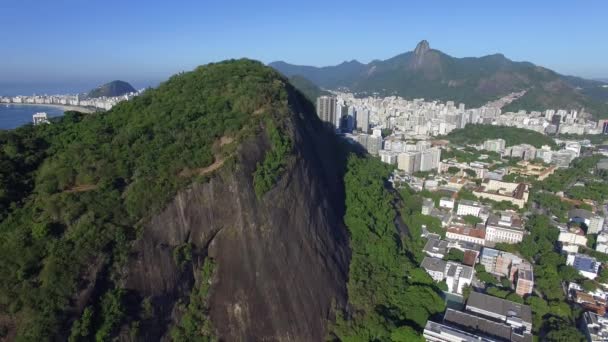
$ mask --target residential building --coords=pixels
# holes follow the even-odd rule
[[[441,155],[441,149],[437,148],[430,148],[426,150],[421,152],[420,163],[420,171],[426,172],[438,168],[439,166]]]
[[[434,209],[434,205],[435,205],[433,200],[429,198],[423,198],[422,203],[422,212],[420,212],[424,215],[431,215],[432,210]]]
[[[428,320],[423,333],[425,340],[433,342],[491,342],[499,341],[532,342],[532,319],[530,307],[516,303],[478,293],[472,292],[464,311],[458,311],[451,308],[447,309],[441,323]]]
[[[381,150],[380,149],[379,154],[381,161],[387,164],[392,165],[396,165],[397,163],[397,158],[398,154],[395,152],[385,150]]]
[[[448,251],[448,242],[443,240],[429,238],[427,241],[423,250],[425,254],[431,257],[442,259],[446,255]]]
[[[337,101],[336,97],[332,96],[321,96],[317,98],[317,113],[320,119],[325,122],[330,123],[335,126],[336,120],[336,115]]]
[[[420,170],[420,154],[415,152],[406,152],[398,154],[398,169],[403,170],[406,172],[411,174]]]
[[[515,286],[516,293],[521,296],[524,296],[532,293],[534,285],[534,277],[532,265],[528,263],[523,263],[519,265],[518,264],[516,273]]]
[[[367,133],[369,130],[369,118],[370,114],[368,110],[363,109],[356,112],[356,126],[357,130],[362,131],[360,132]]]
[[[574,250],[578,251],[578,246],[582,246],[585,247],[587,243],[587,238],[583,230],[579,227],[572,227],[565,231],[561,231],[558,237],[558,241],[562,243],[562,250],[570,251]],[[574,249],[568,247],[572,245],[576,245]]]
[[[490,215],[487,222],[486,229],[486,242],[495,243],[507,243],[512,244],[522,242],[525,232],[521,218],[513,212],[502,211],[500,215]]]
[[[466,306],[466,311],[474,313],[480,316],[496,320],[505,323],[523,334],[530,334],[532,330],[532,312],[529,306],[484,294],[473,291],[468,298]]]
[[[500,153],[501,152],[505,149],[506,143],[504,139],[493,139],[489,140],[486,140],[483,145],[483,149],[489,151]]]
[[[472,215],[478,217],[479,217],[481,212],[484,207],[481,203],[475,201],[467,200],[460,200],[458,203],[457,211],[457,215],[461,216]]]
[[[598,234],[596,242],[596,251],[603,253],[608,253],[608,231],[603,231]]]
[[[444,197],[440,199],[440,201],[439,205],[441,208],[454,209],[455,204],[455,200],[452,198]]]
[[[512,203],[520,208],[524,207],[528,199],[529,194],[527,185],[523,183],[512,183],[494,180],[485,180],[480,187],[473,191],[474,195],[480,198],[486,198],[497,202],[506,201]]]
[[[599,342],[608,341],[608,318],[600,316],[594,313],[590,312],[584,312],[579,327],[582,332],[586,335],[587,341],[595,342]]]
[[[587,226],[587,234],[596,234],[600,232],[603,228],[604,222],[604,217],[595,214],[587,210],[583,209],[571,209],[568,214],[570,221],[576,223],[583,224]]]
[[[474,243],[483,246],[485,243],[485,234],[486,236],[485,228],[482,224],[477,227],[461,226],[454,226],[447,228],[446,237],[448,239],[456,240]]]
[[[512,158],[519,158],[523,160],[532,160],[536,158],[536,149],[534,146],[527,144],[522,144],[520,145],[515,145],[508,148],[505,152],[506,155]]]
[[[595,258],[582,254],[568,254],[566,262],[567,264],[572,266],[583,276],[592,280],[596,278],[598,274],[599,270],[600,264]]]
[[[441,282],[444,278],[447,265],[446,261],[438,258],[430,257],[425,257],[421,264],[421,268],[425,269],[426,272],[430,275],[433,280],[437,282]]]
[[[512,270],[516,269],[518,264],[519,265],[524,262],[521,258],[514,254],[486,247],[483,247],[480,257],[480,262],[484,267],[487,272],[500,276],[512,278]],[[512,266],[515,265],[515,268]]]
[[[453,293],[462,294],[464,287],[470,285],[472,281],[474,274],[474,269],[470,266],[463,265],[459,263],[452,262],[448,262],[446,268],[445,279],[448,286],[448,292]]]

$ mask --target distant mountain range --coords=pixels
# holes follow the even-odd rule
[[[435,49],[431,49],[427,41],[421,41],[413,51],[407,52],[386,60],[375,60],[367,64],[354,60],[334,66],[320,67],[294,65],[280,61],[269,63],[272,67],[289,77],[301,76],[326,89],[346,88],[353,92],[370,95],[375,94],[382,96],[398,95],[407,98],[422,98],[446,101],[451,100],[464,103],[469,107],[476,107],[514,92],[526,90],[526,94],[503,109],[506,110],[541,110],[553,108],[584,110],[598,117],[608,117],[608,88],[603,87],[607,83],[570,76],[565,76],[543,67],[527,62],[515,62],[500,54],[478,57],[455,58]]]
[[[88,98],[113,97],[120,96],[137,91],[128,83],[124,81],[116,80],[98,87],[89,92],[87,95]]]

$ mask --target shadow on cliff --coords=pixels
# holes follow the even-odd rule
[[[267,193],[259,197],[254,191],[252,175],[271,145],[263,129],[241,143],[235,155],[235,163],[218,170],[203,183],[195,183],[178,193],[165,209],[145,224],[141,238],[135,242],[132,254],[125,268],[124,288],[129,291],[129,322],[122,327],[121,339],[128,340],[126,325],[138,321],[140,333],[136,340],[170,340],[169,331],[181,318],[178,302],[187,305],[190,292],[200,281],[200,271],[206,258],[212,258],[216,265],[208,300],[211,321],[219,340],[323,341],[335,307],[344,308],[347,302],[347,283],[350,258],[348,233],[343,221],[345,210],[344,178],[349,153],[364,154],[361,146],[341,139],[317,117],[312,103],[290,85],[286,84],[290,114],[286,130],[293,141],[293,156],[283,175]],[[180,266],[175,259],[176,250],[186,245],[191,252],[190,260]],[[154,315],[145,319],[138,311],[144,300],[152,304]]]

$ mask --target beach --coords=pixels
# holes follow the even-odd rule
[[[88,107],[82,107],[69,105],[49,104],[26,103],[3,103],[0,105],[7,106],[5,105],[14,106],[28,106],[49,107],[53,107],[62,109],[64,111],[76,111],[84,113],[93,113],[97,111]]]

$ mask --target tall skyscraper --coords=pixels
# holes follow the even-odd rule
[[[357,111],[356,116],[356,125],[357,129],[364,133],[367,133],[369,129],[369,111],[364,109]]]
[[[337,102],[335,97],[331,96],[322,96],[317,99],[317,113],[320,119],[325,122],[329,123],[335,126],[336,120],[336,114]]]
[[[348,106],[342,103],[338,103],[337,107],[335,125],[337,129],[340,129],[344,131],[348,131],[347,126],[346,128],[348,117]]]
[[[420,163],[420,171],[429,171],[438,168],[440,160],[441,154],[441,149],[434,147],[436,148],[431,148],[421,152]]]

